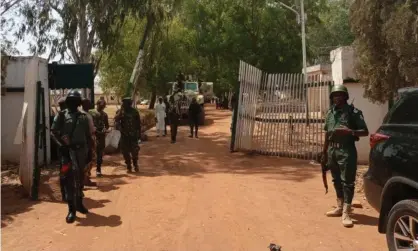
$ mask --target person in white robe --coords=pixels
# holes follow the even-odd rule
[[[163,98],[161,97],[160,96],[157,103],[155,106],[155,116],[157,124],[156,125],[157,133],[157,137],[160,137],[163,132],[164,134],[165,125],[166,111],[166,107],[164,103],[163,102]],[[162,135],[165,136],[165,135],[166,134]]]

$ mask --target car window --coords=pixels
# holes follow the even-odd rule
[[[389,124],[417,124],[418,126],[418,95],[410,95],[408,96],[400,99],[394,106],[394,110],[390,113],[389,113],[385,119],[386,123]]]

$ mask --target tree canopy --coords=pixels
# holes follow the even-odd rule
[[[151,92],[154,88],[158,94],[164,94],[167,90],[166,82],[175,81],[175,76],[178,71],[182,71],[188,75],[192,75],[204,81],[214,82],[215,92],[220,93],[231,90],[237,82],[239,60],[243,60],[269,72],[300,72],[302,63],[300,28],[294,13],[268,0],[231,0],[219,1],[203,0],[199,1],[189,0],[184,0],[181,8],[173,19],[162,21],[159,30],[154,30],[148,41],[145,50],[145,72],[142,77],[141,92]],[[317,62],[319,47],[345,45],[352,43],[352,36],[347,26],[340,26],[348,17],[348,5],[339,8],[337,4],[321,0],[308,0],[305,5],[307,16],[308,44],[308,51],[312,63]],[[113,59],[105,56],[103,65],[100,69],[103,87],[120,91],[124,88],[117,86],[126,84],[135,61],[136,42],[144,30],[145,19],[130,18],[129,24],[123,28],[121,40]],[[335,39],[328,39],[331,34],[338,34]],[[289,5],[294,1],[283,1]],[[315,39],[321,42],[311,42]],[[292,8],[298,9],[299,5]],[[135,26],[136,30],[131,29]],[[336,12],[338,16],[334,17]]]
[[[350,21],[355,37],[355,47],[357,55],[357,61],[356,68],[359,78],[364,85],[366,97],[375,102],[384,102],[390,100],[396,93],[399,88],[418,84],[418,1],[403,1],[379,0],[355,0],[351,8],[351,17]]]

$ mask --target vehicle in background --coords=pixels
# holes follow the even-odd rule
[[[149,105],[149,100],[142,100],[140,103],[140,105]]]
[[[206,103],[210,103],[211,101],[215,96],[213,90],[213,82],[201,82],[200,91],[204,98],[204,102]]]
[[[364,177],[364,187],[366,197],[370,205],[380,212],[378,230],[381,234],[385,232],[389,251],[406,250],[418,250],[418,87],[414,88],[403,88],[398,91],[399,97],[385,117],[382,125],[375,133],[370,135],[370,145],[371,149],[369,159],[369,168]]]
[[[186,81],[184,84],[184,90],[181,92],[177,92],[177,82],[168,82],[171,86],[169,95],[166,97],[169,101],[170,96],[174,94],[174,99],[180,103],[180,111],[182,119],[188,119],[188,110],[190,105],[193,98],[196,98],[197,102],[202,107],[199,119],[199,124],[204,126],[205,119],[204,100],[204,96],[200,93],[199,89],[198,82],[190,82]]]

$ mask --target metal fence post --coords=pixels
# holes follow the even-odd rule
[[[238,81],[238,83],[236,87],[234,88],[235,90],[233,96],[235,96],[235,99],[233,105],[232,123],[231,128],[231,137],[230,148],[230,152],[234,152],[235,151],[235,147],[236,129],[237,125],[238,109],[238,99],[239,97],[240,81]]]

